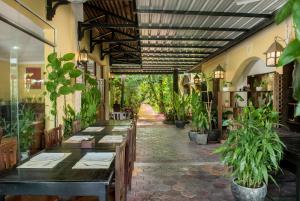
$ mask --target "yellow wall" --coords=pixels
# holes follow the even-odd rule
[[[207,73],[213,71],[220,63],[226,71],[225,76],[225,80],[231,81],[240,76],[251,61],[260,59],[265,62],[265,55],[264,53],[274,41],[275,37],[278,36],[285,39],[287,38],[287,23],[290,27],[291,22],[289,18],[286,22],[279,25],[272,25],[264,30],[263,30],[237,45],[216,57],[208,61],[202,65],[202,71]],[[280,73],[282,72],[282,68],[275,69]],[[280,42],[281,43],[284,47],[284,42]]]
[[[42,83],[42,89],[30,89],[29,91],[25,89],[25,84],[24,79],[25,71],[26,67],[37,67],[41,68],[42,66],[41,74],[42,72],[42,80],[43,78],[43,64],[19,64],[18,67],[19,87],[19,101],[21,101],[29,97],[36,98],[43,96],[44,89],[44,85]],[[11,100],[10,99],[10,65],[9,61],[0,61],[1,76],[0,83],[0,99],[7,101]]]
[[[10,100],[10,67],[9,61],[6,61],[0,60],[1,80],[0,78],[0,99],[7,101]]]

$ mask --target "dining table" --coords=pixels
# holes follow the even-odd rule
[[[63,198],[67,198],[73,196],[96,196],[102,201],[108,201],[108,191],[109,187],[112,182],[115,169],[115,161],[113,161],[108,169],[73,169],[74,165],[88,153],[97,153],[114,152],[118,143],[107,143],[103,144],[97,142],[106,135],[119,135],[126,136],[127,131],[115,132],[112,131],[115,126],[129,126],[132,122],[124,122],[118,125],[118,121],[101,121],[91,126],[102,126],[105,128],[98,132],[86,132],[80,131],[74,135],[92,135],[95,139],[95,146],[90,148],[81,148],[79,143],[62,143],[61,146],[45,149],[33,156],[44,153],[68,153],[70,155],[52,168],[37,168],[33,169],[29,168],[14,168],[0,172],[0,201],[4,201],[6,195],[50,195],[60,196]],[[25,164],[29,159],[26,160],[17,165]]]
[[[278,129],[278,131],[280,138],[284,144],[285,146],[284,151],[284,155],[282,163],[285,167],[282,167],[286,169],[287,169],[296,175],[296,201],[300,201],[300,133],[290,131],[286,129]]]

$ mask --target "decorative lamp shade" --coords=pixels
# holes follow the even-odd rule
[[[83,63],[87,63],[88,61],[88,51],[85,49],[84,49],[80,51],[80,62]]]
[[[221,66],[222,65],[218,65],[214,71],[214,78],[219,79],[224,79],[224,75],[225,71]]]
[[[200,78],[197,73],[194,77],[194,83],[195,85],[199,85],[200,83]]]
[[[268,48],[268,49],[265,54],[266,54],[266,66],[269,67],[276,67],[278,63],[280,55],[282,54],[284,48],[276,41]]]

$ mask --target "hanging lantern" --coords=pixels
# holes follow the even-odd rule
[[[268,49],[265,54],[266,54],[266,66],[269,67],[276,67],[278,63],[280,55],[282,54],[283,50],[283,49],[282,45],[275,40],[275,41]]]
[[[194,83],[195,85],[199,85],[200,83],[200,78],[197,73],[194,77]]]
[[[217,79],[224,79],[224,75],[225,71],[221,66],[222,65],[218,65],[214,71],[214,78]]]
[[[80,62],[80,63],[87,64],[88,60],[88,51],[85,49],[84,49],[80,51],[80,58],[79,56],[80,60],[79,58]]]

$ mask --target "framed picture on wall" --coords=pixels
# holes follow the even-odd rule
[[[39,67],[26,67],[25,74],[25,88],[30,89],[41,89],[42,83],[41,72],[41,68]]]

